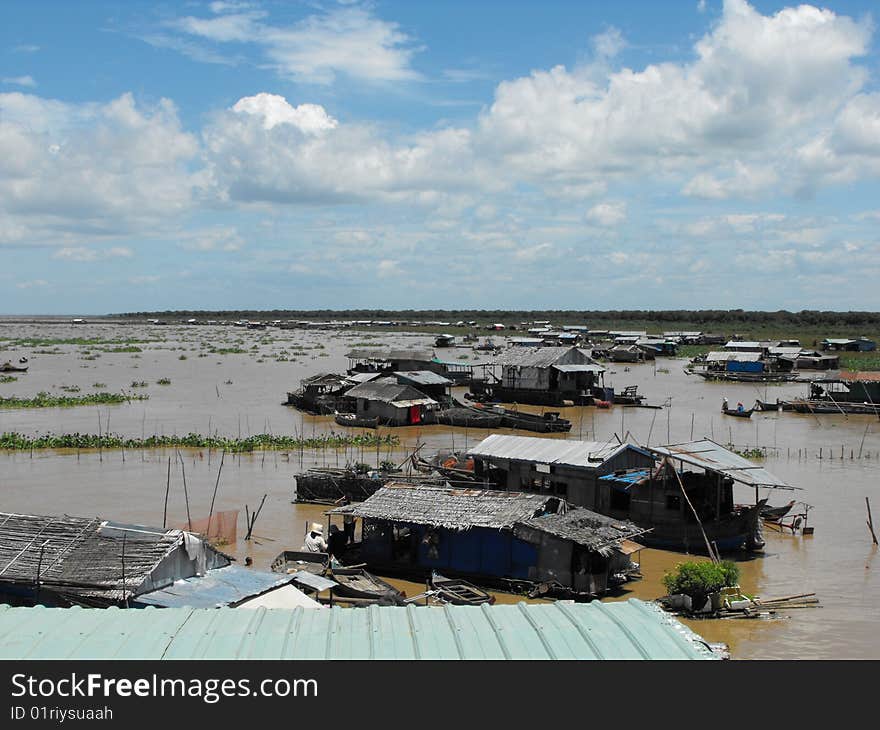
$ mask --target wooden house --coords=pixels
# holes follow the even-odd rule
[[[402,426],[436,422],[436,412],[439,407],[438,402],[412,386],[398,383],[395,378],[383,377],[351,388],[345,395],[355,401],[355,415],[361,420],[378,419],[379,425]]]
[[[632,570],[630,554],[642,546],[630,541],[644,531],[627,521],[612,520],[584,509],[571,507],[566,501],[551,495],[391,483],[363,502],[331,510],[329,514],[349,514],[364,520],[360,559],[379,572],[423,578],[433,571],[466,578],[485,585],[518,588],[552,584],[569,594],[591,597],[601,593]]]
[[[758,506],[740,507],[733,502],[733,484],[739,483],[752,487],[793,489],[764,469],[709,440],[645,449],[628,444],[612,444],[566,440],[562,441],[495,434],[468,451],[475,463],[475,474],[497,488],[556,494],[573,503],[616,519],[626,519],[651,532],[641,541],[648,545],[694,551],[706,551],[700,524],[712,543],[722,550],[735,550],[744,546],[756,549],[764,545],[759,535]]]
[[[476,399],[493,400],[500,402],[545,405],[592,404],[594,389],[603,379],[604,367],[594,361],[587,352],[576,347],[544,347],[535,348],[511,348],[500,354],[490,365],[492,369],[491,378],[471,383],[471,393]],[[500,378],[496,371],[500,368]]]

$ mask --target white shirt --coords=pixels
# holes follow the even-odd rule
[[[309,532],[306,536],[304,544],[304,550],[311,552],[326,552],[327,548],[327,544],[322,535],[318,533]]]

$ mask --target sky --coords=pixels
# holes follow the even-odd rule
[[[832,0],[822,5],[743,0],[591,1],[449,0],[438,2],[333,0],[137,2],[6,0],[0,5],[0,314],[96,314],[146,310],[291,309],[880,309],[880,74],[874,0]]]

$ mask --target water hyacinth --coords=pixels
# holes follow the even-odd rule
[[[30,436],[16,432],[4,432],[0,438],[0,450],[28,451],[46,449],[119,449],[206,448],[236,452],[251,452],[255,451],[336,448],[353,446],[360,447],[395,446],[399,443],[398,437],[393,435],[364,434],[346,435],[332,433],[308,437],[301,437],[273,434],[259,434],[244,438],[225,437],[217,435],[209,436],[193,433],[182,435],[153,435],[142,438],[132,438],[114,434],[90,434],[78,433],[56,434],[49,432],[43,435]]]
[[[138,400],[145,400],[150,397],[146,395],[133,395],[122,393],[99,392],[80,396],[67,396],[55,395],[42,391],[32,398],[25,398],[16,396],[0,397],[0,409],[73,407],[87,405],[113,405]]]

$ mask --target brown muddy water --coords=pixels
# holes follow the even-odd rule
[[[866,526],[865,496],[872,498],[875,515],[880,514],[880,418],[756,412],[749,421],[720,415],[721,399],[744,403],[805,394],[805,384],[762,386],[708,383],[683,372],[684,360],[663,359],[639,366],[610,365],[605,382],[618,388],[634,384],[663,410],[632,408],[564,408],[561,415],[573,421],[572,432],[552,437],[605,440],[622,433],[643,444],[675,443],[705,436],[742,448],[767,447],[766,468],[804,491],[769,494],[771,505],[797,498],[813,506],[808,523],[816,529],[813,537],[764,531],[767,544],[763,556],[739,562],[743,589],[767,598],[815,591],[822,608],[783,611],[777,620],[695,620],[689,625],[708,640],[728,643],[734,658],[880,658],[880,563]],[[150,399],[117,406],[0,410],[0,431],[98,433],[99,414],[103,430],[138,437],[152,434],[217,433],[228,436],[268,433],[307,434],[343,430],[328,417],[310,417],[283,405],[287,391],[297,389],[300,380],[319,372],[345,372],[347,351],[356,346],[431,347],[434,338],[426,335],[285,330],[246,330],[234,327],[37,324],[0,323],[0,362],[28,356],[30,369],[11,383],[0,383],[0,396],[32,396],[41,390],[64,395],[63,387],[79,387],[79,395],[101,390],[146,393]],[[162,523],[169,450],[90,452],[0,452],[0,511],[99,516],[151,525]],[[348,449],[304,452],[271,452],[226,456],[214,511],[240,509],[237,543],[225,549],[240,559],[248,555],[264,570],[281,550],[300,547],[307,522],[324,520],[324,507],[292,504],[295,473],[303,467],[376,460],[376,451]],[[464,448],[486,437],[487,431],[428,426],[390,430],[401,439],[400,447],[380,449],[379,458],[399,461],[419,442],[427,453],[436,448]],[[204,450],[182,450],[192,519],[207,517],[221,454]],[[651,600],[664,594],[662,575],[686,557],[680,553],[644,549],[639,556],[644,576],[605,601],[635,597]],[[179,464],[173,466],[168,522],[182,527],[187,519]],[[246,504],[251,511],[268,495],[249,544],[244,541]],[[442,350],[445,360],[479,362],[480,354],[464,349]],[[737,487],[736,501],[753,502],[754,491]],[[419,584],[400,583],[411,596],[423,590]],[[142,352],[111,352],[130,343]],[[86,344],[57,344],[72,339],[99,341]],[[41,338],[37,344],[21,344],[24,338]],[[518,601],[520,597],[501,595],[499,600]],[[132,382],[147,382],[146,387],[132,389]]]

